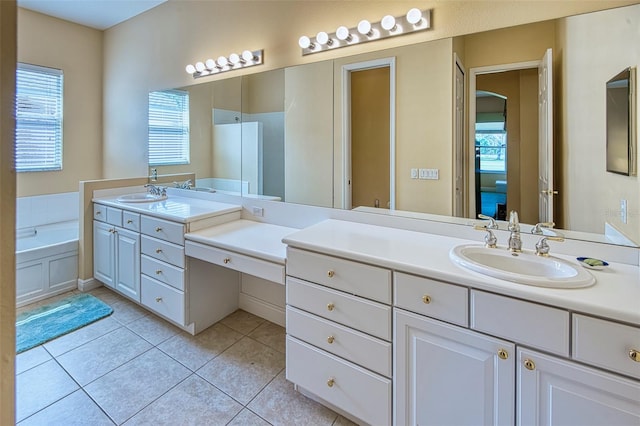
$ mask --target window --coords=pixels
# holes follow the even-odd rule
[[[480,155],[480,170],[483,172],[506,172],[506,154],[507,134],[504,129],[505,125],[504,121],[498,122],[490,122],[476,123],[476,147]]]
[[[151,92],[149,96],[149,165],[168,165],[189,164],[189,95],[187,91],[173,90]]]
[[[16,171],[23,172],[62,170],[62,130],[63,108],[63,74],[61,70],[26,64],[18,63],[16,78],[16,145],[15,149]]]

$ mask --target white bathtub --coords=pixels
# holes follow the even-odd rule
[[[78,221],[67,221],[58,223],[19,229],[16,236],[16,301],[18,307],[30,303],[76,288],[78,275],[78,236],[79,228]]]

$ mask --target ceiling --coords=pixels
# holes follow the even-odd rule
[[[24,8],[100,30],[104,30],[133,17],[163,3],[168,0],[17,0],[18,6]]]

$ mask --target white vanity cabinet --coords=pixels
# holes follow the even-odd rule
[[[94,276],[106,285],[118,291],[122,294],[138,302],[140,301],[140,234],[127,228],[135,228],[140,215],[125,215],[123,224],[123,212],[118,209],[96,205],[94,212],[94,225],[93,229],[94,245]]]
[[[392,420],[392,384],[391,377],[392,363],[391,270],[288,247],[287,253],[287,307],[286,378],[300,388],[327,402],[334,407],[366,423],[373,424],[390,424]]]

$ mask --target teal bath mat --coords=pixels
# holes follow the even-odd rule
[[[19,315],[16,322],[16,353],[20,353],[89,324],[107,316],[113,312],[112,308],[95,297],[88,294],[79,294],[64,299],[51,304],[39,307]]]

